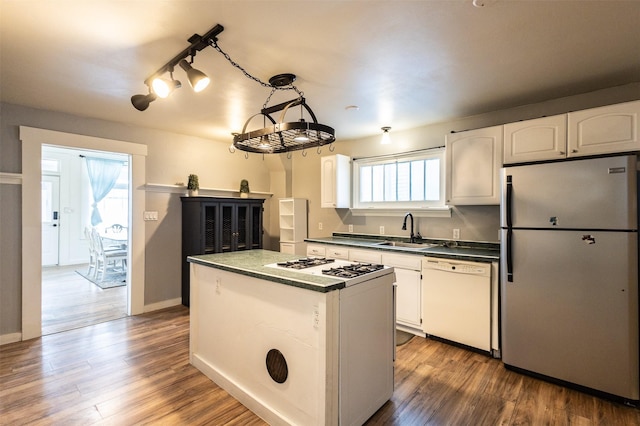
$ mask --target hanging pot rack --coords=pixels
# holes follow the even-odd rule
[[[318,123],[315,115],[303,96],[299,98],[263,109],[258,113],[252,116],[246,121],[241,134],[235,135],[233,142],[234,147],[240,150],[257,153],[280,153],[329,145],[335,141],[335,131],[331,127]],[[309,122],[303,119],[293,122],[284,122],[285,116],[289,109],[298,105],[305,109],[313,121]],[[272,124],[258,130],[246,131],[250,120],[261,115]],[[282,110],[278,122],[271,115]]]

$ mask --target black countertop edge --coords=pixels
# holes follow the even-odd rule
[[[323,244],[349,246],[356,248],[368,249],[425,256],[468,261],[489,262],[499,261],[500,257],[500,244],[489,242],[463,241],[443,240],[423,238],[421,243],[428,244],[439,244],[434,247],[416,249],[412,248],[388,246],[378,245],[382,242],[387,241],[392,241],[409,242],[408,238],[374,235],[342,233],[334,233],[332,237],[316,238],[309,238],[305,239],[306,242]],[[450,244],[452,243],[458,244],[453,247],[448,247],[444,244]]]
[[[291,286],[313,291],[324,293],[345,288],[346,286],[345,282],[333,279],[324,278],[325,281],[334,281],[327,284],[319,284],[304,280],[299,280],[285,275],[293,274],[291,271],[282,271],[278,269],[273,269],[273,273],[269,273],[262,269],[263,265],[256,265],[256,269],[245,266],[235,266],[214,261],[206,258],[216,255],[203,255],[199,256],[190,256],[186,258],[188,262],[243,275]],[[290,256],[290,260],[299,258],[301,256]],[[301,275],[301,277],[313,277],[311,276]]]

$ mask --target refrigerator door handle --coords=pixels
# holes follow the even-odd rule
[[[513,282],[513,269],[512,246],[512,208],[513,186],[513,175],[506,175],[506,191],[505,208],[507,232],[506,233],[506,250],[507,282]]]
[[[512,229],[508,228],[506,232],[506,264],[507,282],[513,282],[513,269],[512,246]]]
[[[506,198],[505,202],[506,224],[507,228],[512,228],[512,204],[513,180],[512,175],[506,175]]]

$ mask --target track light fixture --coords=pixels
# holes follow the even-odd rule
[[[246,77],[271,90],[260,112],[247,119],[241,134],[234,133],[233,144],[229,149],[232,153],[237,149],[245,151],[265,154],[270,153],[282,153],[314,147],[318,147],[318,153],[322,145],[329,145],[329,150],[333,151],[332,143],[336,140],[334,128],[318,123],[315,115],[307,104],[303,94],[293,83],[297,77],[293,74],[280,74],[273,77],[266,83],[248,73],[245,69],[232,60],[217,44],[217,36],[225,29],[219,24],[202,36],[195,34],[188,39],[191,45],[178,54],[144,81],[149,89],[148,95],[134,95],[131,99],[133,106],[140,111],[146,110],[151,102],[158,97],[165,98],[174,90],[181,87],[181,83],[173,78],[173,70],[177,64],[185,71],[190,84],[195,92],[200,92],[209,85],[210,79],[201,71],[193,68],[192,64],[196,53],[208,46],[212,46],[217,51],[222,54],[231,65],[243,72]],[[272,95],[279,90],[293,90],[299,95],[296,99],[273,106],[267,107]],[[293,122],[283,122],[289,107],[300,106],[300,119]],[[246,132],[249,123],[256,115],[262,115],[265,128]],[[281,110],[280,121],[274,120],[270,115]],[[312,122],[306,121],[303,116],[305,109]],[[170,79],[162,78],[165,73],[170,73]],[[273,125],[266,126],[267,119]],[[190,63],[185,59],[190,56]]]
[[[177,80],[173,80],[173,70],[178,64],[186,71],[189,82],[195,92],[201,92],[209,83],[209,78],[202,72],[191,67],[197,52],[208,46],[213,46],[217,40],[216,36],[224,30],[223,26],[218,24],[202,36],[195,34],[188,39],[190,45],[161,67],[143,82],[149,87],[149,95],[136,95],[132,96],[131,101],[134,107],[140,111],[145,111],[148,107],[150,102],[154,100],[158,97],[165,98],[174,90],[181,87],[181,83]],[[162,77],[166,73],[170,73],[171,79],[169,80]],[[190,56],[190,63],[184,59]],[[149,97],[153,94],[153,100]]]

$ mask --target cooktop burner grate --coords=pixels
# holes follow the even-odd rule
[[[350,265],[346,265],[341,267],[325,269],[321,270],[323,274],[333,276],[344,278],[351,278],[363,275],[369,273],[377,271],[384,268],[384,265],[379,264],[361,263]]]
[[[335,259],[325,258],[302,258],[300,259],[277,263],[278,266],[293,269],[304,269],[316,266],[324,265],[335,261]]]

